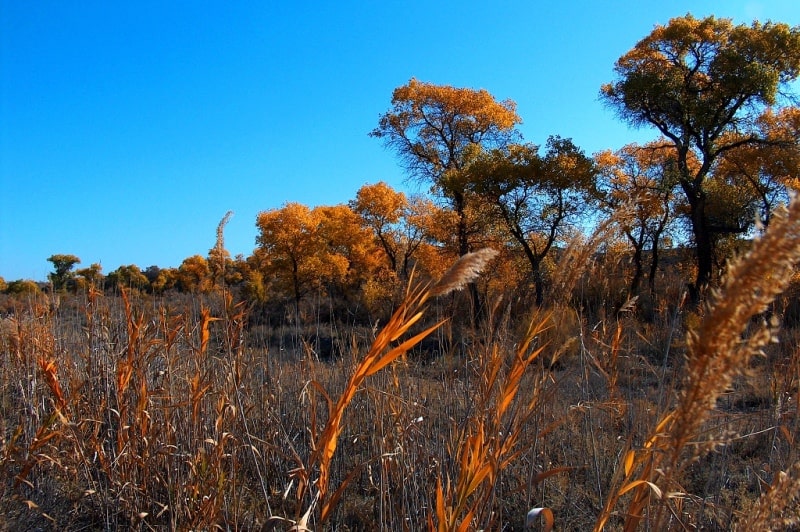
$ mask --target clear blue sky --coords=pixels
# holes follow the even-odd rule
[[[250,255],[255,245],[257,213],[293,200],[311,206],[347,202],[363,184],[382,180],[407,191],[396,157],[368,134],[389,106],[392,90],[413,78],[435,83],[486,89],[499,99],[515,99],[524,122],[521,129],[526,141],[542,144],[551,133],[571,138],[588,153],[654,137],[651,132],[627,130],[598,100],[599,85],[612,79],[613,62],[658,24],[690,12],[698,17],[710,14],[749,23],[754,19],[800,24],[800,4],[797,0],[727,1],[525,1],[316,2],[51,2],[0,0],[0,275],[8,281],[23,278],[43,280],[52,268],[45,258],[56,253],[76,254],[85,266],[100,261],[106,274],[123,265],[175,267],[192,254],[206,255],[214,243],[216,225],[228,209],[236,212],[226,229],[226,245],[232,254]]]

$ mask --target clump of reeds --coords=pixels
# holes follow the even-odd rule
[[[422,318],[429,299],[462,289],[476,278],[497,252],[488,248],[460,257],[438,282],[429,287],[420,284],[412,288],[410,283],[405,297],[386,324],[377,334],[366,354],[357,363],[344,389],[338,399],[334,401],[319,382],[312,380],[311,385],[324,397],[328,407],[327,421],[320,431],[316,430],[316,407],[312,407],[312,422],[311,431],[314,437],[312,454],[305,460],[296,452],[292,453],[296,465],[291,474],[298,484],[296,495],[298,502],[298,513],[291,522],[297,530],[307,529],[315,514],[315,509],[319,507],[318,518],[320,524],[327,522],[353,475],[348,476],[334,491],[330,489],[331,462],[336,451],[343,428],[345,411],[366,380],[402,357],[412,348],[444,323],[440,321],[409,338],[396,343]],[[273,520],[272,524],[287,521],[280,517]]]
[[[500,525],[493,503],[497,496],[501,473],[525,450],[519,445],[530,428],[530,420],[537,411],[544,395],[541,380],[533,380],[526,402],[519,402],[517,397],[527,370],[542,352],[545,346],[534,343],[547,326],[550,317],[534,315],[524,336],[518,343],[509,363],[504,353],[497,345],[490,346],[479,357],[477,371],[479,382],[478,389],[474,390],[474,411],[457,434],[457,444],[451,458],[458,465],[454,482],[449,476],[437,479],[435,515],[429,515],[428,528],[442,532],[478,529],[497,529]],[[556,468],[537,475],[533,481],[537,483],[569,468]],[[550,510],[544,509],[548,519],[553,519]]]
[[[664,530],[681,526],[683,502],[686,496],[681,487],[681,475],[687,465],[725,442],[729,434],[703,435],[703,429],[721,396],[730,389],[736,377],[747,375],[753,358],[761,355],[764,346],[775,339],[777,323],[764,321],[751,332],[753,318],[765,312],[773,301],[791,282],[795,265],[800,259],[800,200],[794,199],[787,208],[780,208],[775,214],[766,232],[756,240],[748,253],[730,264],[720,287],[711,291],[711,299],[700,322],[687,336],[687,350],[683,380],[677,399],[677,406],[660,418],[642,448],[625,452],[616,486],[608,498],[604,510],[596,524],[596,530],[601,530],[607,522],[620,498],[629,491],[632,495],[624,519],[624,530],[635,530],[646,516],[651,529]]]

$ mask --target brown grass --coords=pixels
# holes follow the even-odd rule
[[[731,431],[704,431],[722,396],[732,389],[736,378],[750,375],[753,358],[763,354],[763,348],[772,341],[777,341],[777,325],[774,320],[751,327],[753,318],[765,312],[775,299],[791,282],[795,265],[800,259],[800,201],[793,201],[790,206],[775,213],[774,224],[754,245],[748,253],[731,264],[720,288],[713,291],[712,300],[697,327],[688,332],[686,362],[676,407],[662,414],[641,450],[630,449],[623,455],[621,482],[608,498],[603,515],[596,525],[596,530],[602,529],[620,497],[629,491],[633,494],[626,513],[624,530],[636,530],[647,512],[651,517],[648,525],[660,530],[679,526],[687,521],[684,504],[690,497],[683,486],[683,475],[687,468],[705,454],[729,442],[738,435]]]
[[[707,308],[691,315],[676,297],[654,302],[651,317],[640,320],[634,302],[622,312],[594,313],[581,303],[581,284],[601,275],[588,246],[576,246],[566,256],[561,287],[578,287],[556,307],[522,314],[495,305],[482,330],[455,349],[419,361],[410,353],[426,335],[442,332],[446,304],[434,297],[469,283],[493,256],[488,250],[464,258],[435,285],[411,285],[389,321],[381,329],[355,328],[341,335],[345,355],[325,363],[309,353],[287,349],[248,327],[248,309],[225,292],[166,300],[124,291],[115,297],[92,290],[60,301],[38,298],[5,302],[13,313],[0,327],[0,529],[52,529],[413,530],[521,530],[531,508],[544,508],[534,526],[548,526],[551,513],[558,530],[789,529],[797,526],[800,351],[800,332],[778,329],[761,315],[790,280],[800,249],[800,205],[793,203],[744,257],[735,262]]]

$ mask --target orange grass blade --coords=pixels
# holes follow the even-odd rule
[[[379,359],[367,369],[366,376],[370,376],[376,373],[405,353],[442,325],[447,320],[443,320],[422,332],[407,340],[393,348]]]
[[[438,530],[441,531],[446,530],[446,525],[448,518],[445,508],[444,499],[444,494],[441,479],[437,477],[436,496],[436,513],[438,521]]]
[[[463,520],[457,529],[460,532],[465,532],[470,529],[470,525],[474,515],[475,511],[474,509],[471,509],[465,516]]]
[[[657,485],[652,482],[644,480],[635,480],[630,483],[619,490],[619,495],[622,495],[629,491],[633,489],[641,486],[645,486],[649,487],[652,491],[658,498],[662,498],[662,491]]]
[[[55,399],[58,409],[63,412],[66,412],[67,408],[67,404],[57,376],[57,368],[54,361],[43,357],[38,357],[38,363],[44,375],[45,380]]]
[[[389,341],[395,341],[401,336],[415,323],[422,317],[423,313],[424,312],[420,311],[410,318],[409,318],[401,325],[395,329],[389,339]]]
[[[635,453],[633,450],[629,450],[626,454],[624,461],[624,473],[627,478],[630,475],[633,467],[635,457]]]
[[[323,397],[326,401],[328,409],[329,416],[333,416],[334,404],[331,398],[326,391],[322,385],[322,384],[315,380],[310,381],[310,385],[314,387]]]

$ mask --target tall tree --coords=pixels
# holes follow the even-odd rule
[[[544,155],[539,155],[539,147],[531,144],[515,145],[478,154],[465,171],[469,188],[491,205],[529,262],[535,289],[537,306],[544,302],[544,282],[542,264],[552,247],[563,233],[585,210],[595,196],[595,173],[593,160],[585,155],[571,140],[553,136],[548,139]]]
[[[672,20],[665,26],[658,26],[615,63],[616,81],[602,86],[601,96],[626,121],[637,126],[652,125],[672,143],[676,154],[679,185],[687,201],[696,251],[697,273],[694,296],[712,280],[714,246],[713,233],[742,230],[735,227],[715,227],[707,215],[707,187],[717,161],[728,152],[745,145],[753,145],[766,142],[754,123],[766,107],[779,103],[780,90],[798,77],[800,66],[800,28],[772,22],[735,25],[728,19],[718,19],[712,16],[702,19],[687,15]],[[690,160],[692,152],[700,163],[695,170],[691,168]]]
[[[409,83],[394,90],[390,110],[380,116],[378,127],[371,132],[371,136],[382,139],[387,146],[395,150],[412,178],[431,184],[432,191],[447,201],[458,216],[457,235],[459,254],[464,255],[470,251],[468,210],[468,193],[460,172],[465,167],[466,156],[474,146],[490,149],[504,146],[515,137],[515,126],[522,121],[516,112],[516,105],[512,100],[498,101],[487,91],[425,83],[412,78]],[[476,287],[473,283],[470,288],[476,318],[481,308]]]
[[[48,278],[52,283],[54,290],[58,291],[66,289],[68,282],[74,278],[73,267],[81,262],[80,258],[71,254],[55,254],[46,259],[53,264],[54,272],[48,274]]]

